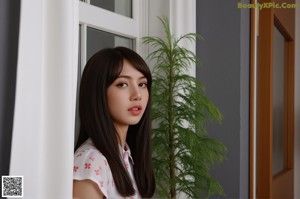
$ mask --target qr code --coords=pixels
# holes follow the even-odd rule
[[[23,197],[23,176],[2,176],[2,197],[14,197],[18,198]]]

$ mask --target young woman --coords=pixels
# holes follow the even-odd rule
[[[81,124],[79,137],[74,156],[73,185],[73,198],[87,199],[106,198],[147,198],[152,197],[155,189],[155,181],[152,167],[151,146],[151,123],[150,119],[151,85],[152,79],[150,71],[147,65],[144,61],[136,52],[124,47],[104,49],[95,54],[87,63],[82,76],[80,89],[79,104],[79,108]]]

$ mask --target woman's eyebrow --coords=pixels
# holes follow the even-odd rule
[[[126,75],[119,75],[118,78],[121,78],[132,79],[132,76]],[[142,79],[146,79],[146,77],[144,76],[142,76],[138,78],[139,80]]]

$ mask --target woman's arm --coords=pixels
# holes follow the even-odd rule
[[[103,193],[100,190],[97,185],[97,184],[90,180],[73,180],[73,199],[103,199],[104,197]]]

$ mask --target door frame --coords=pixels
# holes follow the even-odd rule
[[[293,179],[294,172],[294,168],[293,164],[294,160],[294,77],[294,48],[295,26],[295,13],[294,9],[278,9],[271,8],[259,10],[259,42],[257,76],[257,115],[255,115],[254,106],[251,107],[251,119],[256,117],[257,125],[256,153],[254,149],[255,138],[254,134],[255,128],[252,121],[250,144],[252,153],[250,156],[251,164],[250,173],[251,177],[250,184],[250,197],[253,198],[256,193],[256,198],[271,198],[274,194],[287,193],[293,194],[294,186],[288,183]],[[287,50],[293,53],[289,53],[288,61],[290,66],[287,71],[288,75],[288,78],[285,77],[285,84],[288,89],[285,91],[288,98],[285,105],[286,107],[288,117],[287,122],[287,142],[289,142],[287,149],[289,152],[287,158],[287,165],[285,165],[286,170],[281,173],[276,175],[273,178],[272,169],[272,151],[273,147],[272,140],[272,125],[273,109],[272,105],[273,89],[272,81],[273,83],[273,35],[274,23],[288,40],[288,44]],[[251,94],[252,93],[254,83],[254,79],[252,76],[251,81]],[[286,1],[284,3],[295,3],[294,0]],[[276,0],[275,2],[279,4],[283,2],[282,0]],[[264,0],[260,3],[269,2],[273,2],[270,0]],[[256,100],[253,96],[251,98],[252,102]],[[254,63],[252,63],[250,67],[254,67]],[[255,76],[254,71],[250,75]],[[254,157],[256,157],[256,163],[255,163]],[[256,166],[256,174],[254,171]],[[251,51],[253,54],[253,49]]]

